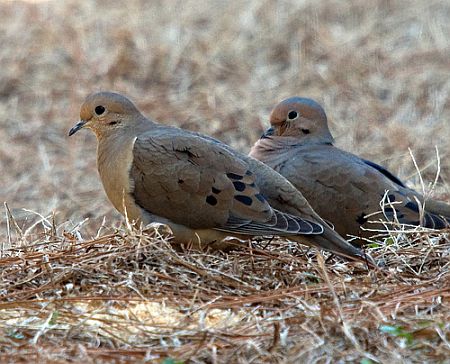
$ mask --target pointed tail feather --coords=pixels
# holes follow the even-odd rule
[[[369,265],[373,267],[378,267],[374,260],[368,255],[358,248],[349,243],[336,232],[327,226],[325,226],[324,233],[320,235],[316,235],[292,237],[289,238],[296,241],[317,247],[337,255],[354,260],[366,262]]]
[[[419,200],[420,204],[424,206],[425,212],[429,214],[428,219],[425,215],[425,219],[430,221],[425,221],[425,226],[430,228],[439,229],[448,228],[450,225],[450,204],[445,202],[432,199],[426,199],[420,194],[414,190],[408,189],[405,194],[409,197],[412,203],[406,205],[409,206],[414,207],[413,209],[417,212],[419,212],[419,208],[415,199]]]
[[[450,227],[450,205],[446,203],[441,201],[431,200],[426,200],[425,203],[425,210],[430,213],[434,215],[439,217],[444,226],[440,228]]]

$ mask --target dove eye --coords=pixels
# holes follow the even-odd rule
[[[96,106],[94,110],[96,114],[97,115],[99,116],[103,114],[106,110],[104,106],[100,105]]]
[[[294,110],[293,110],[289,112],[288,115],[288,119],[292,120],[298,117],[298,113]]]

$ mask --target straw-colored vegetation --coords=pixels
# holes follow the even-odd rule
[[[432,196],[450,202],[450,4],[446,1],[421,0],[401,1],[209,1],[96,1],[0,1],[0,200],[6,202],[0,222],[0,362],[121,362],[132,361],[246,363],[325,362],[394,363],[446,362],[450,356],[450,243],[448,235],[418,229],[414,232],[393,231],[387,240],[375,239],[369,250],[385,271],[368,270],[363,264],[325,257],[300,246],[279,241],[263,241],[227,254],[172,250],[164,229],[131,230],[106,200],[95,166],[95,139],[90,133],[81,132],[69,140],[66,132],[77,121],[79,105],[88,93],[99,90],[117,90],[131,97],[144,112],[158,121],[208,133],[246,153],[267,124],[270,108],[284,97],[295,95],[316,98],[326,108],[337,145],[387,166],[410,185],[430,193],[430,184],[440,172]],[[409,149],[416,159],[420,173],[414,168]]]

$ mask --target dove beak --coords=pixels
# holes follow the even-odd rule
[[[269,128],[262,134],[261,139],[269,138],[270,136],[274,135],[274,129],[275,131],[274,127],[271,127]]]
[[[77,132],[77,131],[81,129],[86,125],[87,121],[81,120],[76,125],[71,128],[68,135],[71,136]]]

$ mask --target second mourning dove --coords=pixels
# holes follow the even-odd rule
[[[237,152],[226,145],[210,137],[178,128],[159,124],[146,118],[129,99],[119,94],[110,92],[101,92],[89,95],[81,107],[80,120],[70,131],[70,136],[82,128],[92,129],[98,139],[97,166],[106,194],[116,209],[130,220],[146,224],[156,222],[168,225],[173,230],[175,242],[206,246],[210,243],[219,242],[229,236],[241,238],[275,235],[319,247],[339,255],[359,259],[366,258],[361,251],[350,244],[323,222],[300,193],[283,177],[269,167],[252,158]]]
[[[272,111],[270,117],[271,126],[255,144],[249,154],[268,165],[288,179],[306,198],[317,213],[324,219],[330,222],[342,236],[350,235],[364,237],[374,235],[373,231],[361,229],[361,227],[370,229],[383,228],[384,224],[369,224],[368,220],[379,221],[392,221],[397,219],[401,224],[420,225],[435,229],[440,229],[450,226],[450,205],[437,201],[426,199],[419,193],[409,188],[398,178],[381,166],[335,147],[333,143],[333,138],[329,130],[325,110],[316,102],[308,98],[293,97],[280,102]]]

